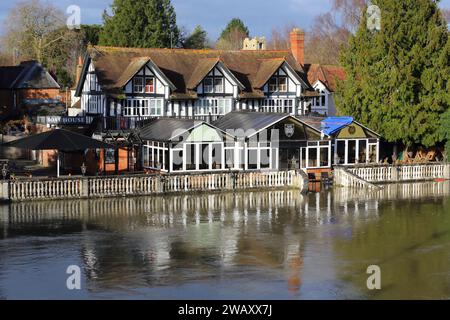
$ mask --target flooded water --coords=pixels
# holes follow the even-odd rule
[[[133,198],[22,203],[0,206],[0,299],[87,299],[91,298],[150,299],[423,299],[450,299],[450,182],[397,185],[390,186],[382,191],[365,192],[337,189],[303,196],[296,191],[279,191],[246,193]],[[66,270],[71,264],[81,267],[81,290],[68,290],[66,286]],[[381,290],[367,290],[368,265],[378,265],[381,269]]]

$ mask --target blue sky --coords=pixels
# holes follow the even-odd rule
[[[330,10],[330,0],[171,0],[177,12],[177,20],[179,25],[191,30],[198,24],[202,25],[208,32],[210,38],[215,40],[230,19],[237,16],[244,20],[253,36],[270,36],[271,31],[274,27],[294,24],[305,29],[310,26],[314,16]],[[68,6],[73,4],[80,5],[83,24],[100,23],[103,10],[111,4],[113,0],[53,0],[56,6],[65,11]],[[20,0],[0,0],[0,20],[4,20],[10,9]],[[442,0],[441,5],[450,8],[450,0]]]

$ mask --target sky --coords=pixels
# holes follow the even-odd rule
[[[302,28],[307,29],[311,26],[314,17],[331,9],[330,0],[171,0],[177,14],[177,22],[180,27],[184,27],[188,30],[194,29],[196,25],[201,25],[208,33],[210,39],[216,40],[229,20],[235,17],[241,18],[249,28],[252,36],[264,36],[269,37],[273,28],[289,25],[295,25]],[[112,0],[47,0],[64,11],[71,5],[78,5],[81,9],[81,24],[102,23],[102,12],[111,5]],[[0,21],[4,21],[10,9],[16,5],[21,0],[0,0]],[[441,6],[450,8],[450,0],[441,0]]]

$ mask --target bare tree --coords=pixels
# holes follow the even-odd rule
[[[366,0],[331,0],[332,4],[332,11],[318,15],[314,20],[312,26],[306,34],[305,53],[306,61],[310,63],[331,64],[339,64],[339,58],[341,50],[347,46],[350,35],[355,31],[360,23],[361,15],[368,1]]]
[[[285,27],[281,28],[276,28],[272,29],[271,37],[268,42],[267,44],[267,48],[271,50],[289,50],[290,48],[290,32],[294,29],[295,25],[291,24],[293,25],[286,25]]]
[[[55,73],[59,73],[63,70],[71,75],[75,72],[75,67],[73,61],[75,61],[80,48],[80,36],[75,31],[69,30],[66,25],[66,18],[64,13],[51,4],[42,2],[39,0],[29,0],[18,3],[11,11],[5,20],[4,28],[5,30],[2,40],[2,45],[6,54],[15,58],[15,63],[27,59],[33,59],[38,61]]]
[[[47,58],[51,57],[50,52],[54,51],[56,46],[60,47],[64,44],[73,48],[75,44],[72,42],[77,40],[75,33],[67,28],[64,13],[49,3],[44,3],[39,0],[29,0],[27,1],[19,2],[11,11],[5,21],[5,35],[3,39],[4,45],[7,50],[11,52],[16,51],[21,58],[35,59],[41,62],[46,62]]]
[[[331,64],[339,64],[339,54],[342,48],[347,46],[351,33],[349,29],[338,24],[334,16],[329,12],[316,17],[310,31],[306,34],[305,53],[306,60],[310,63]]]
[[[450,8],[446,8],[442,9],[443,14],[448,23],[450,24]]]
[[[361,17],[362,10],[366,7],[369,1],[367,0],[331,0],[332,4],[332,12],[338,13],[342,18],[342,24],[341,26],[347,29],[352,32],[356,30],[359,25]]]

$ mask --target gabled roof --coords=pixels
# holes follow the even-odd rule
[[[242,89],[245,89],[244,85],[240,83],[238,79],[234,75],[217,57],[212,59],[204,59],[197,64],[197,66],[187,84],[187,88],[192,90],[196,88],[207,75],[217,66],[234,84],[238,86]]]
[[[25,89],[29,88],[36,89],[60,89],[59,85],[51,75],[47,72],[43,66],[36,61],[26,61],[17,66],[0,67],[0,89]]]
[[[226,132],[231,129],[235,130],[240,129],[247,133],[245,138],[249,138],[287,118],[291,118],[299,122],[315,131],[320,135],[321,131],[315,127],[287,113],[271,113],[247,111],[233,111],[220,118],[212,124],[215,126]]]
[[[314,85],[317,81],[321,81],[327,88],[331,92],[335,92],[337,87],[337,82],[345,80],[346,76],[345,70],[339,66],[326,65],[314,64],[306,64],[305,68],[310,85]]]
[[[259,89],[263,87],[275,73],[283,64],[286,61],[283,59],[277,58],[279,59],[272,59],[262,60],[260,64],[259,69],[253,82],[253,84],[254,88],[258,88]]]
[[[296,60],[290,51],[271,51],[267,50],[253,51],[192,50],[184,49],[149,49],[90,46],[87,51],[88,57],[94,64],[100,84],[107,93],[115,93],[121,90],[120,86],[127,77],[136,66],[129,66],[135,63],[139,66],[140,59],[147,58],[151,60],[176,88],[172,93],[172,97],[195,98],[196,96],[192,89],[199,83],[199,79],[215,64],[221,63],[242,86],[242,95],[248,98],[261,96],[260,90],[256,88],[254,84],[257,80],[262,61],[273,59],[286,62],[300,78],[306,81],[306,76],[302,66]],[[121,83],[117,83],[117,79],[121,79]]]
[[[144,140],[159,141],[170,141],[176,134],[182,131],[187,131],[195,127],[197,123],[202,123],[201,121],[190,119],[161,118],[155,119],[146,123],[143,127],[138,130],[140,138]]]
[[[139,136],[143,140],[157,141],[168,142],[175,141],[178,137],[186,132],[196,128],[202,125],[208,126],[216,130],[221,132],[221,134],[226,135],[234,139],[235,137],[218,128],[214,126],[203,121],[188,119],[164,118],[159,118],[146,122],[138,131]]]
[[[252,133],[261,131],[282,120],[290,116],[286,113],[273,113],[255,112],[237,111],[229,113],[215,121],[213,124],[215,126],[226,132],[227,130],[236,129],[241,129],[246,132],[251,130]]]

